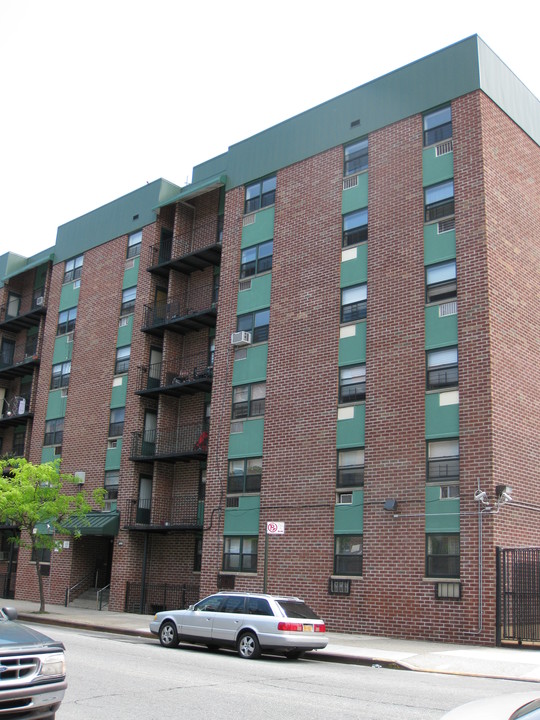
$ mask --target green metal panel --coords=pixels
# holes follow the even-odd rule
[[[137,284],[138,275],[140,263],[140,257],[134,257],[133,260],[133,268],[125,268],[122,289],[125,289],[136,286]]]
[[[241,249],[249,247],[273,238],[274,234],[274,222],[275,208],[274,206],[260,210],[253,214],[254,222],[246,225],[242,229]]]
[[[132,314],[123,319],[125,324],[119,326],[117,337],[117,342],[116,347],[120,347],[132,344],[131,343],[133,330],[133,321],[134,315]]]
[[[266,379],[268,343],[262,343],[252,347],[247,347],[247,357],[242,360],[235,360],[233,364],[233,373],[232,386],[249,383],[262,381]]]
[[[236,508],[226,508],[224,522],[224,536],[253,535],[259,535],[259,529],[260,501],[260,496],[247,496],[239,498],[239,506]]]
[[[53,248],[49,248],[40,252],[29,258],[23,256],[12,252],[6,253],[0,256],[0,288],[6,280],[21,274],[31,269],[40,267],[47,263],[44,267],[48,267],[48,261],[52,261],[54,258]],[[41,287],[40,284],[35,287]]]
[[[363,488],[352,492],[353,499],[352,504],[336,504],[334,516],[334,534],[338,535],[349,534],[363,534],[363,515],[364,493]]]
[[[120,469],[120,464],[122,448],[122,438],[118,438],[116,448],[107,449],[106,454],[105,471],[111,470],[115,470]]]
[[[55,447],[51,446],[47,446],[42,448],[41,462],[44,463],[52,462],[60,457],[59,455],[55,455]]]
[[[456,258],[456,251],[455,230],[452,230],[438,234],[438,223],[424,224],[424,262],[425,266]]]
[[[342,214],[346,214],[350,212],[364,208],[368,206],[368,171],[358,175],[357,185],[342,191]]]
[[[354,417],[351,419],[337,421],[337,449],[341,449],[361,447],[365,446],[365,404],[362,404],[353,406],[354,413]]]
[[[458,498],[440,500],[440,487],[431,485],[426,486],[425,499],[426,506],[425,529],[426,533],[436,533],[459,532],[460,528],[460,502]]]
[[[425,402],[425,421],[426,439],[432,439],[450,437],[457,437],[459,434],[459,404],[445,405],[440,405],[440,396],[444,393],[426,393]]]
[[[251,289],[238,292],[237,316],[245,313],[270,307],[271,285],[272,273],[266,273],[251,279]]]
[[[197,518],[197,524],[202,526],[204,523],[204,501],[198,501]]]
[[[356,257],[341,262],[341,271],[340,288],[348,287],[367,282],[367,258],[368,246],[365,242],[364,244],[351,248],[344,249],[343,254],[346,257],[352,256],[356,250]]]
[[[63,335],[56,338],[54,343],[54,347],[52,364],[56,364],[67,361],[72,359],[73,346],[73,342],[68,342],[68,335]]]
[[[126,403],[127,393],[127,375],[123,375],[115,377],[115,382],[120,384],[116,385],[113,385],[111,396],[111,400],[110,407],[115,408],[125,407]]]
[[[454,174],[453,157],[453,151],[437,157],[435,146],[423,149],[423,186],[425,187],[453,178]]]
[[[231,459],[247,457],[257,457],[262,456],[263,452],[264,418],[258,418],[256,419],[243,421],[243,432],[239,433],[231,433],[229,437],[229,444],[228,457]]]
[[[34,289],[36,290],[41,288],[45,286],[49,264],[40,265],[36,269],[34,283]]]
[[[46,415],[46,420],[57,419],[55,418],[65,417],[67,401],[67,396],[62,398],[62,392],[59,388],[58,390],[51,390],[49,393]]]
[[[347,326],[347,330],[354,330],[354,336],[340,338],[339,343],[339,351],[338,364],[340,367],[360,362],[365,362],[366,358],[366,322],[359,322],[355,324]]]
[[[458,331],[457,314],[439,317],[439,305],[433,305],[425,307],[425,350],[453,345],[457,345],[458,341]]]
[[[79,285],[78,281],[72,281],[74,282],[67,283],[62,286],[59,307],[59,311],[61,311],[75,307],[78,305],[80,287],[75,287],[75,282]]]

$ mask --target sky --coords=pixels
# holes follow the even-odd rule
[[[385,3],[339,0],[332,3],[285,0],[258,3],[241,0],[95,0],[0,0],[0,254],[11,251],[28,257],[55,244],[57,227],[160,177],[182,186],[191,181],[192,167],[226,151],[229,146],[316,105],[469,36],[477,33],[536,96],[540,98],[540,71],[537,23],[531,18],[532,0],[515,0],[511,4],[496,0],[453,0],[451,4],[423,0]]]

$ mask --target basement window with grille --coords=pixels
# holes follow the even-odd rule
[[[351,579],[338,579],[330,577],[329,580],[328,591],[330,595],[350,595],[351,583]]]
[[[435,584],[435,596],[437,600],[461,600],[461,583],[457,582],[440,582]]]

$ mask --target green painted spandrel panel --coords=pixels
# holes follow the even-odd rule
[[[440,500],[440,487],[430,485],[426,487],[425,500],[426,511],[425,524],[425,532],[430,533],[459,532],[460,528],[460,502],[458,498]]]
[[[428,349],[453,345],[457,345],[458,339],[458,333],[457,314],[440,316],[440,305],[430,305],[425,308],[425,348]]]
[[[450,393],[426,393],[425,400],[425,421],[426,439],[432,439],[450,437],[455,437],[459,435],[459,403],[451,404],[444,404],[444,397],[441,403],[441,396],[450,395]]]
[[[274,234],[274,215],[275,213],[274,206],[257,211],[247,218],[249,219],[253,218],[253,222],[247,222],[242,229],[241,249],[272,239]]]
[[[71,360],[73,349],[73,342],[68,342],[69,335],[62,335],[55,339],[54,347],[52,364],[57,364]]]
[[[262,343],[247,348],[247,355],[245,359],[239,360],[235,360],[233,364],[233,373],[232,386],[249,383],[262,381],[266,379],[268,343]]]
[[[236,508],[228,508],[225,510],[224,527],[224,535],[232,536],[241,535],[259,535],[259,529],[260,501],[260,496],[246,496],[239,498],[239,506]]]
[[[246,457],[261,457],[263,453],[264,417],[251,420],[246,420],[242,421],[243,427],[243,432],[235,433],[231,433],[229,437],[229,446],[228,457],[232,459]]]
[[[111,396],[111,400],[110,407],[113,408],[125,407],[126,403],[127,391],[127,375],[123,375],[115,378],[114,382],[119,384],[113,385]]]
[[[107,448],[106,455],[105,466],[105,470],[113,470],[120,469],[120,464],[122,448],[122,438],[118,438],[115,442],[116,442],[116,447],[112,448]]]
[[[62,398],[62,389],[54,390],[49,392],[46,415],[46,420],[57,419],[55,418],[65,417],[67,402],[67,395]]]
[[[453,152],[446,153],[437,157],[435,145],[423,150],[423,186],[426,187],[452,178],[454,174],[453,157]]]
[[[67,283],[62,286],[59,307],[59,312],[68,309],[78,306],[80,287],[75,287],[75,284],[79,281],[72,281],[74,282]]]
[[[55,455],[55,446],[47,446],[42,448],[41,462],[44,463],[52,462],[60,457],[59,455]]]
[[[270,306],[271,285],[272,273],[266,273],[251,279],[251,288],[248,290],[238,292],[237,315],[257,310],[267,308]]]
[[[438,223],[424,224],[424,262],[425,266],[456,258],[456,253],[455,230],[451,230],[438,234]]]
[[[342,215],[368,206],[368,173],[365,172],[357,176],[357,185],[342,191]]]
[[[363,363],[366,359],[366,322],[360,322],[354,325],[349,325],[341,330],[349,333],[354,331],[354,334],[347,337],[340,337],[339,344],[339,348],[338,365],[341,367],[355,363]]]
[[[136,286],[137,282],[140,262],[140,258],[139,256],[132,259],[133,267],[127,267],[132,263],[128,261],[126,263],[126,267],[124,271],[124,275],[122,289],[130,288]]]
[[[122,324],[118,327],[117,342],[116,347],[122,347],[131,344],[133,328],[133,321],[134,315],[129,315],[122,319]]]
[[[352,406],[354,416],[350,419],[337,420],[337,449],[342,449],[358,447],[363,447],[365,443],[365,404]]]
[[[365,243],[354,248],[347,248],[342,253],[340,288],[353,286],[357,284],[367,282],[367,261],[368,245]]]
[[[363,533],[363,515],[364,493],[362,489],[352,492],[352,504],[336,504],[334,516],[334,534],[354,534]]]

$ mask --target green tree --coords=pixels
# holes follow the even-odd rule
[[[60,473],[60,459],[52,462],[35,465],[22,458],[2,458],[0,462],[0,522],[8,522],[21,529],[21,535],[13,539],[17,546],[31,549],[37,573],[40,601],[40,612],[45,612],[45,603],[41,570],[41,550],[60,550],[61,546],[51,533],[39,532],[44,526],[60,534],[69,534],[77,537],[81,535],[66,528],[66,522],[69,518],[82,517],[92,509],[87,493],[75,487],[77,480],[73,475]],[[98,506],[103,506],[105,489],[97,489],[92,494],[92,498]]]

